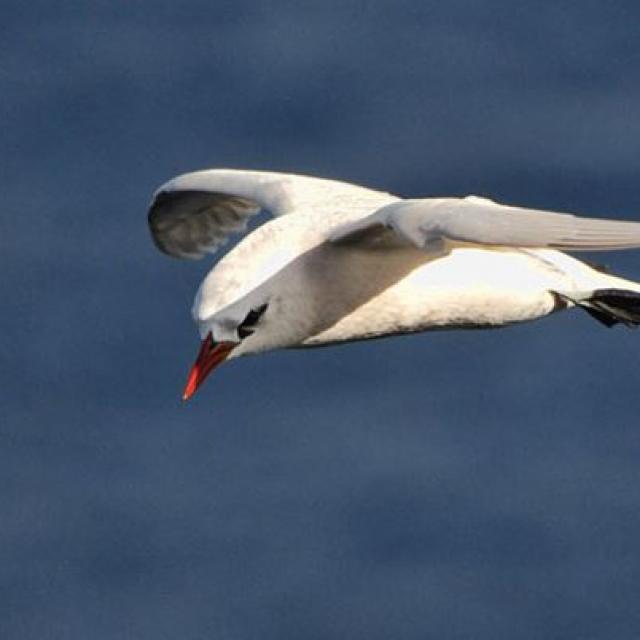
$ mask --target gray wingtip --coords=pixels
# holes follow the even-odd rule
[[[174,258],[187,258],[196,259],[202,257],[198,255],[186,255],[182,252],[176,252],[166,241],[167,236],[166,233],[171,213],[171,192],[163,190],[155,192],[147,213],[147,217],[148,225],[152,240],[155,246],[164,254]]]
[[[154,195],[147,214],[148,224],[152,239],[156,247],[164,254],[177,259],[187,259],[196,260],[201,258],[205,255],[204,251],[193,248],[191,239],[189,238],[183,223],[187,214],[180,210],[192,193],[163,190],[159,190]]]
[[[148,212],[148,224],[154,243],[160,251],[175,258],[198,259],[224,245],[228,236],[242,231],[246,228],[247,218],[260,210],[254,201],[235,195],[198,190],[168,190],[162,189],[155,194]]]

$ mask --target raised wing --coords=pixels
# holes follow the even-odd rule
[[[448,241],[483,245],[546,248],[573,251],[617,250],[640,247],[640,223],[613,220],[581,218],[575,215],[501,205],[487,199],[472,196],[462,199],[453,198],[439,199],[406,200],[391,204],[356,222],[337,229],[330,239],[337,243],[356,243],[382,239],[391,234],[424,250],[439,250]]]
[[[332,212],[341,207],[362,208],[363,212],[372,211],[396,198],[390,195],[347,183],[290,174],[244,170],[214,169],[185,174],[177,177],[162,185],[155,193],[148,215],[149,227],[156,246],[166,254],[180,258],[199,258],[223,245],[231,234],[244,231],[250,218],[261,210],[265,210],[276,216],[305,211]]]

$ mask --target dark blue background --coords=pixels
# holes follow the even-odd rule
[[[146,208],[154,187],[179,172],[218,166],[289,170],[351,180],[410,196],[477,193],[512,203],[640,220],[640,7],[635,0],[570,2],[458,1],[187,2],[96,1],[4,3],[0,31],[2,338],[0,457],[0,636],[4,639],[368,639],[634,639],[640,636],[640,335],[621,329],[607,330],[577,311],[497,332],[442,332],[307,352],[283,352],[235,362],[217,371],[190,404],[178,399],[199,342],[188,312],[197,284],[210,265],[172,261],[156,252],[146,231]],[[640,251],[604,257],[618,272],[640,279]]]

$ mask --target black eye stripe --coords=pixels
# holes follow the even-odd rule
[[[257,308],[250,310],[244,320],[238,326],[238,336],[242,339],[252,334],[254,325],[255,325],[266,310],[268,305],[264,304]]]
[[[243,339],[249,336],[254,333],[253,329],[249,329],[245,327],[241,326],[239,326],[237,330],[238,335],[240,339]]]
[[[253,326],[259,319],[266,310],[267,305],[265,304],[258,308],[250,310],[249,312],[240,326]]]

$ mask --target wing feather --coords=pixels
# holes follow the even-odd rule
[[[618,250],[640,247],[640,223],[614,220],[585,218],[569,214],[501,205],[482,198],[471,197],[462,199],[438,199],[406,200],[386,206],[367,217],[335,232],[332,238],[334,242],[360,242],[369,234],[379,235],[382,227],[420,248],[429,249],[444,240],[484,245],[543,248],[576,251]]]
[[[230,235],[244,231],[250,218],[263,209],[276,216],[305,211],[321,212],[334,210],[338,207],[361,207],[364,215],[395,199],[393,196],[348,183],[283,173],[222,169],[215,169],[185,174],[169,181],[156,191],[148,213],[148,223],[155,244],[163,253],[180,258],[200,258],[206,253],[212,253],[226,242]]]

